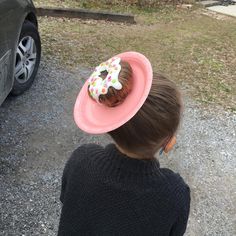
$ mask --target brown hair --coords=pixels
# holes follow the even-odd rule
[[[120,64],[121,66],[121,70],[118,77],[119,81],[122,85],[122,89],[118,90],[114,89],[116,88],[110,87],[108,88],[108,92],[107,94],[103,94],[99,96],[99,102],[105,105],[110,107],[114,107],[118,105],[123,102],[130,92],[132,87],[132,79],[131,81],[132,75],[132,69],[128,62],[121,60]],[[101,73],[101,76],[104,80],[108,73],[105,71]],[[90,94],[89,90],[88,91],[88,92],[91,98],[93,99]],[[89,89],[89,85],[88,88]]]
[[[180,93],[175,84],[170,80],[159,74],[154,74],[152,86],[149,94],[144,104],[134,117],[126,123],[117,129],[109,132],[110,135],[118,145],[118,146],[124,150],[137,155],[148,158],[153,157],[160,147],[171,137],[175,134],[180,123],[182,103]]]

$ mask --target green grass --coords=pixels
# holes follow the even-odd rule
[[[92,9],[107,10],[118,11],[125,12],[123,11],[132,12],[136,12],[136,13],[141,11],[152,12],[158,7],[159,7],[164,4],[165,1],[161,0],[155,0],[157,1],[149,0],[151,1],[145,0],[99,0],[101,1],[93,0],[34,0],[35,5],[38,6],[58,7],[75,8],[83,8]],[[181,2],[192,3],[195,1],[193,0],[185,0]],[[174,0],[172,1],[176,4],[179,2]],[[171,1],[169,1],[170,5]]]
[[[144,22],[147,24],[152,24],[156,22],[157,16],[165,19],[168,21],[173,19],[172,14],[173,10],[177,7],[169,4],[167,8],[166,5],[158,5],[158,7],[142,6],[143,7],[133,4],[129,4],[131,3],[138,2],[138,0],[122,0],[124,1],[116,0],[111,1],[107,0],[96,1],[98,0],[34,0],[35,7],[43,7],[41,6],[51,7],[70,8],[74,9],[83,8],[96,11],[105,11],[119,13],[135,14],[137,22]],[[181,0],[184,2],[192,2],[196,0]],[[150,1],[154,3],[156,1]],[[196,8],[196,5],[193,7]],[[159,1],[162,2],[162,0]]]
[[[82,0],[47,0],[49,1],[43,0],[34,0],[35,5],[38,6],[56,7],[75,8],[85,8],[95,10],[107,10],[115,12],[131,12],[136,13],[140,12],[140,8],[134,5],[125,3],[121,1],[114,1],[116,0],[110,1],[104,1],[88,0],[90,1]],[[142,11],[151,12],[153,11],[153,9],[149,7],[145,7],[147,8],[142,8]]]
[[[63,18],[39,18],[42,41],[43,56],[49,59],[53,58],[59,60],[60,64],[69,68],[74,68],[79,65],[83,65],[92,68],[102,61],[107,59],[117,53],[130,50],[134,50],[143,53],[151,60],[154,70],[166,74],[173,80],[181,86],[186,84],[190,88],[188,92],[192,97],[201,102],[212,106],[221,105],[231,111],[235,112],[236,108],[236,76],[235,69],[236,63],[235,59],[236,51],[236,19],[218,20],[202,15],[199,10],[176,10],[172,7],[168,8],[163,8],[150,13],[146,11],[136,15],[137,25],[130,25],[93,21],[82,21],[75,19],[71,20]]]

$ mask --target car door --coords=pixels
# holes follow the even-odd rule
[[[21,19],[23,15],[22,7],[20,4],[21,0],[0,0],[0,105],[9,93],[12,87],[13,83],[13,79],[15,63],[15,56],[16,44],[18,40],[19,31],[21,27],[22,21]]]

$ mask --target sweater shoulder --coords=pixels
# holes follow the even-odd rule
[[[76,149],[73,152],[71,156],[70,160],[79,159],[83,159],[84,157],[88,157],[99,151],[99,152],[104,150],[105,149],[101,146],[96,144],[90,143],[92,144],[84,144],[80,146]]]
[[[66,164],[66,166],[70,167],[70,169],[72,168],[76,168],[81,162],[85,161],[89,161],[94,155],[94,154],[103,152],[104,150],[105,149],[101,146],[96,144],[92,144],[92,143],[90,144],[84,144],[75,149],[68,160]]]
[[[171,170],[166,168],[162,168],[161,171],[169,188],[169,190],[172,194],[173,198],[180,200],[178,202],[181,206],[181,203],[185,204],[188,202],[190,202],[190,189],[188,185],[180,175],[179,173],[175,173],[175,172]]]
[[[167,168],[161,168],[161,171],[163,175],[164,175],[166,180],[167,180],[170,185],[176,185],[176,184],[178,185],[185,186],[187,185],[184,180],[180,175],[180,174],[173,171]]]

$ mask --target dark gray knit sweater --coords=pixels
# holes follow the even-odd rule
[[[180,176],[168,169],[160,168],[158,161],[156,159],[148,160],[139,160],[130,158],[119,152],[114,144],[110,144],[106,148],[93,144],[84,145],[75,150],[65,167],[62,180],[61,202],[63,203],[58,235],[63,236],[83,235],[110,236],[114,235],[129,236],[164,236],[171,235],[176,236],[184,234],[186,227],[189,213],[190,203],[190,191],[188,187]]]

